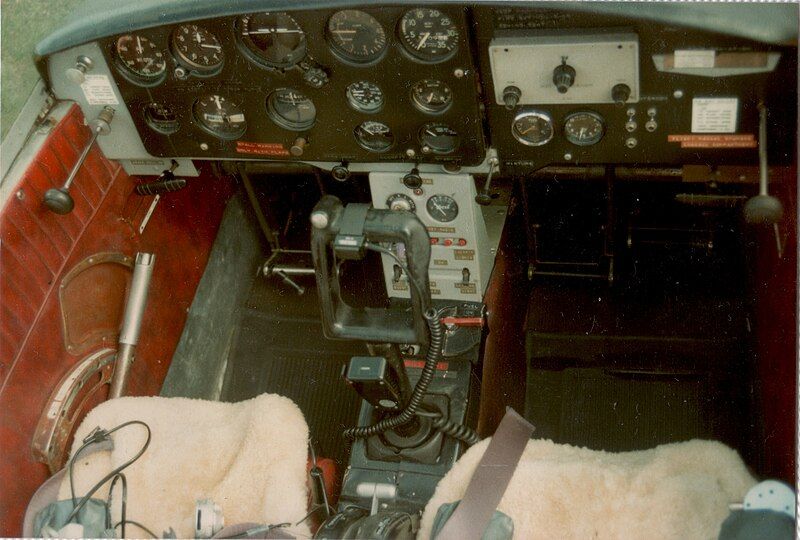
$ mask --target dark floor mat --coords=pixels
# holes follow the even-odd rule
[[[225,401],[241,401],[266,392],[280,394],[293,400],[303,412],[319,455],[337,460],[341,464],[346,463],[345,446],[341,431],[357,423],[360,401],[358,395],[341,378],[342,367],[353,355],[365,353],[362,344],[328,340],[323,336],[313,283],[302,298],[278,284],[260,279],[255,283],[240,322],[237,336],[229,358],[221,399]]]
[[[565,395],[562,403],[560,433],[562,438],[577,446],[587,446],[613,451],[625,451],[651,448],[661,444],[713,436],[704,420],[710,413],[703,397],[706,393],[706,378],[695,375],[688,376],[645,374],[622,375],[605,373],[599,370],[567,369],[564,374]]]

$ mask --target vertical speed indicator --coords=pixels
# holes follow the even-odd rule
[[[331,16],[326,27],[326,35],[332,51],[344,60],[358,64],[369,64],[380,60],[387,49],[387,41],[385,32],[381,24],[371,14],[358,10],[349,9],[340,11]]]

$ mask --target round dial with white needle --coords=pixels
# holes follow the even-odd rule
[[[412,101],[416,108],[423,112],[435,114],[443,112],[448,109],[452,103],[453,99],[452,91],[448,85],[442,81],[434,79],[424,79],[417,82],[412,88],[411,93]]]
[[[433,63],[445,61],[454,55],[458,47],[459,35],[456,25],[449,16],[437,9],[419,7],[406,12],[400,20],[398,31],[401,43],[405,51],[412,57],[420,61]]]
[[[358,81],[349,85],[346,89],[346,96],[349,104],[355,109],[362,112],[371,113],[375,112],[381,109],[384,103],[384,95],[381,89],[374,83],[367,81]]]
[[[195,24],[185,24],[176,28],[172,34],[171,43],[172,50],[179,63],[190,70],[204,74],[214,73],[222,67],[224,60],[224,54],[220,43],[215,36],[205,29]]]
[[[329,43],[334,53],[344,60],[359,64],[368,64],[379,60],[384,54],[388,45],[384,29],[380,22],[371,15],[363,11],[351,9],[336,12],[328,21],[326,30]]]
[[[573,144],[580,146],[589,146],[598,143],[603,137],[605,128],[603,119],[599,114],[589,111],[582,111],[568,115],[565,121],[564,128],[565,137]]]
[[[446,124],[438,123],[428,123],[421,127],[418,133],[418,137],[423,153],[448,154],[454,151],[458,148],[460,141],[460,137],[458,133]]]
[[[230,140],[239,138],[245,132],[247,125],[243,110],[235,103],[220,95],[214,94],[203,96],[196,100],[193,106],[194,117],[201,127],[213,135],[222,139]]]
[[[116,40],[114,48],[117,62],[121,72],[134,82],[146,85],[158,83],[164,78],[166,70],[166,62],[164,54],[154,42],[140,34],[128,34],[120,37]]]
[[[358,143],[367,150],[373,152],[383,152],[389,149],[394,143],[394,135],[390,127],[382,122],[374,121],[366,121],[357,126],[354,131],[354,135]]]
[[[548,114],[538,111],[523,111],[516,116],[512,123],[512,135],[521,143],[528,146],[541,146],[548,143],[553,138],[554,132],[553,123],[551,118]]]
[[[298,63],[306,55],[306,35],[296,21],[289,14],[282,12],[268,12],[249,15],[240,18],[236,21],[235,30],[237,37],[237,41],[248,56],[257,63],[267,67],[283,69],[287,69]]]
[[[435,194],[429,198],[426,204],[427,211],[431,218],[439,222],[446,223],[455,220],[459,212],[458,204],[452,197],[444,194]]]
[[[312,100],[304,94],[292,88],[283,88],[272,92],[267,99],[267,113],[275,123],[284,128],[294,131],[301,131],[310,128],[316,120],[316,109]]]

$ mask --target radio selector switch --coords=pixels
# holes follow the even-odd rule
[[[521,90],[516,86],[507,86],[503,91],[503,102],[506,109],[510,110],[514,109],[517,105],[521,97]]]
[[[567,92],[572,85],[574,84],[576,76],[576,72],[574,68],[566,63],[566,56],[562,60],[562,64],[556,67],[553,72],[553,83],[556,87],[559,93],[563,94]]]
[[[612,89],[612,100],[618,105],[622,105],[627,102],[630,97],[631,93],[631,88],[626,84],[616,84]]]

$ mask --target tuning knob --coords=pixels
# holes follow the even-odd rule
[[[553,72],[553,82],[559,93],[566,93],[568,90],[575,82],[576,72],[574,68],[566,63],[566,59],[562,60],[562,64],[555,68]]]
[[[621,83],[614,86],[611,92],[612,100],[618,105],[622,105],[627,102],[630,97],[631,91],[630,87],[626,84]]]
[[[521,97],[521,91],[518,87],[514,86],[507,86],[503,91],[502,97],[504,105],[507,110],[511,110],[516,107]]]

